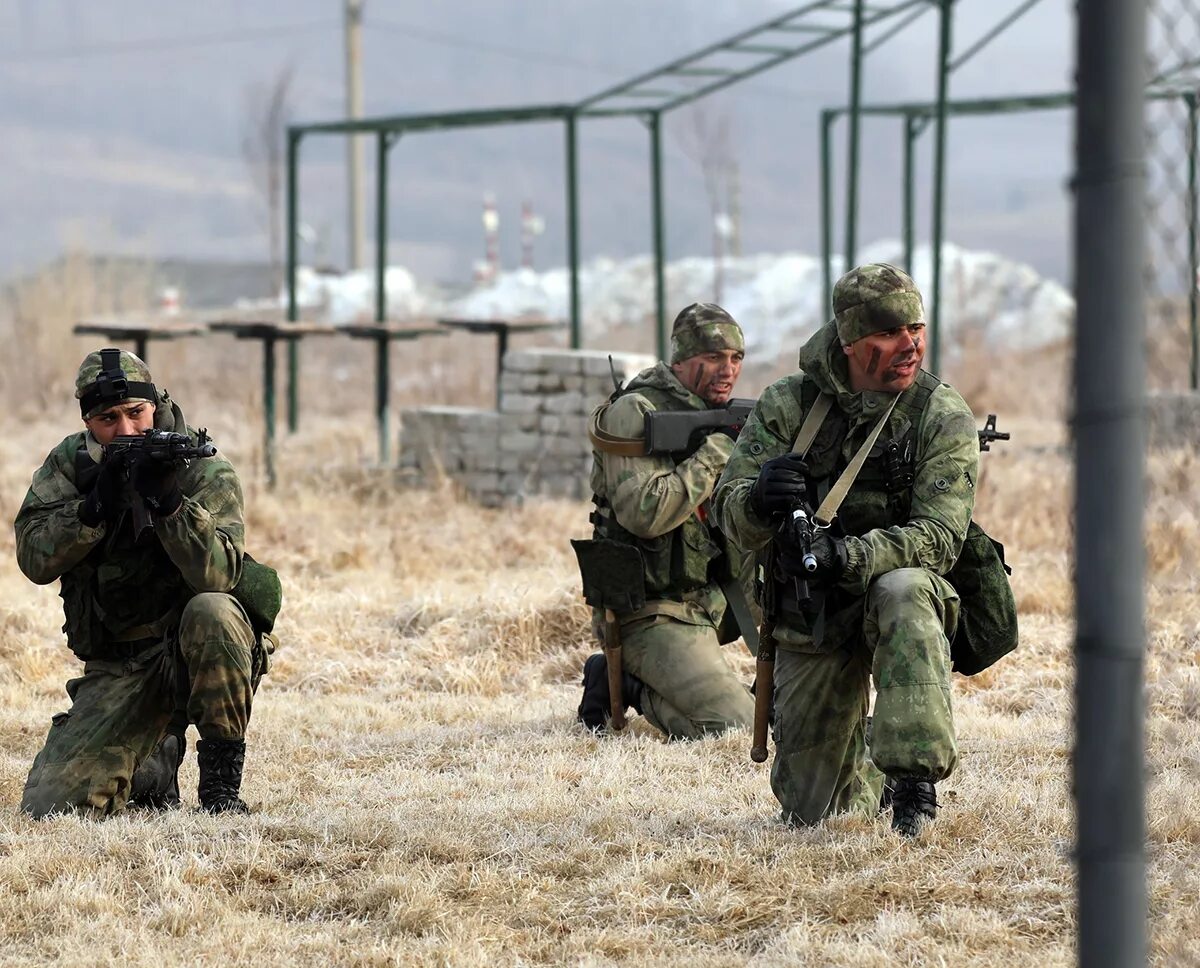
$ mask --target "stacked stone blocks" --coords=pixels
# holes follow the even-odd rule
[[[613,373],[623,383],[654,363],[654,358],[643,354],[615,353],[611,354],[595,350],[529,349],[506,353],[500,378],[500,407],[499,411],[456,407],[428,407],[401,411],[400,467],[418,483],[429,485],[447,479],[459,484],[470,497],[492,506],[536,496],[582,499],[590,495],[591,446],[586,434],[590,411],[613,392]]]

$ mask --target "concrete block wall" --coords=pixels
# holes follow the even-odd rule
[[[551,348],[509,351],[504,358],[500,378],[500,407],[499,411],[444,406],[401,410],[400,466],[419,483],[431,484],[445,477],[459,484],[471,498],[495,506],[533,496],[585,499],[590,495],[591,447],[587,437],[587,421],[592,409],[610,395],[613,387],[608,352],[596,350],[575,351]],[[612,368],[623,383],[656,361],[645,354],[612,353]]]

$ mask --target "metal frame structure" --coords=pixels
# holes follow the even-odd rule
[[[569,268],[570,346],[582,346],[579,271],[578,122],[585,118],[628,117],[643,120],[649,133],[652,232],[655,264],[656,347],[660,357],[666,355],[668,337],[666,327],[664,200],[662,172],[661,119],[669,111],[849,37],[851,44],[851,154],[857,167],[858,115],[864,57],[934,7],[942,14],[938,98],[945,99],[951,9],[955,0],[816,0],[575,103],[525,106],[502,109],[404,115],[292,125],[287,132],[287,249],[288,321],[298,320],[296,296],[299,146],[306,136],[321,134],[375,134],[377,147],[376,206],[376,320],[383,323],[387,313],[384,273],[386,265],[388,184],[387,165],[390,149],[402,133],[560,120],[564,124],[567,209],[567,252]],[[289,344],[288,424],[293,432],[298,422],[296,343]],[[888,29],[868,42],[866,32],[877,25]],[[852,178],[847,192],[857,192],[857,177]],[[1024,0],[1025,9],[1038,0]]]
[[[982,116],[1073,108],[1077,100],[1071,92],[1004,98],[984,98],[938,102],[859,105],[858,116],[886,116],[903,118],[903,162],[901,178],[904,266],[911,271],[915,231],[915,144],[930,122],[940,115]],[[1187,63],[1156,78],[1146,88],[1144,98],[1150,101],[1181,100],[1188,111],[1187,219],[1191,279],[1200,278],[1200,253],[1196,244],[1200,233],[1200,193],[1197,175],[1198,134],[1198,97],[1195,87],[1185,87]],[[829,305],[832,286],[833,239],[832,128],[840,116],[852,114],[850,105],[821,111],[821,214],[824,305]],[[933,284],[930,305],[929,350],[931,371],[940,372],[941,338],[941,304],[940,295],[941,251],[944,234],[944,206],[934,205],[931,248]],[[1188,304],[1191,357],[1189,372],[1191,390],[1200,389],[1200,311],[1196,286],[1190,287]],[[845,215],[845,266],[854,264],[856,208],[848,203]],[[935,160],[935,199],[944,196],[945,164]],[[854,193],[847,189],[847,197],[852,200]],[[970,53],[982,48],[978,43]],[[953,63],[962,63],[966,55]]]

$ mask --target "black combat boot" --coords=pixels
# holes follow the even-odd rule
[[[604,652],[592,654],[586,661],[583,673],[583,695],[577,711],[577,719],[591,731],[600,731],[606,724],[610,714],[610,694],[608,684],[607,659]],[[626,709],[632,708],[640,714],[643,683],[629,673],[622,671],[622,696]]]
[[[926,779],[908,776],[895,776],[893,780],[891,827],[903,836],[912,838],[917,836],[924,823],[935,818],[937,811],[937,801],[934,783]]]
[[[186,752],[186,736],[178,733],[167,733],[159,742],[152,753],[138,765],[131,780],[131,791],[126,806],[131,809],[166,810],[179,808],[181,804],[178,782],[178,771]]]
[[[202,740],[197,743],[197,755],[199,770],[198,794],[201,810],[216,814],[225,812],[250,813],[249,808],[239,795],[245,755],[245,740]]]

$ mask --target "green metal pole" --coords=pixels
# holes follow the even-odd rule
[[[832,124],[837,119],[834,111],[826,109],[821,112],[820,139],[820,189],[823,299],[822,308],[823,313],[831,313],[832,269],[832,160],[831,155],[832,149],[831,138]]]
[[[860,120],[861,95],[863,12],[863,0],[855,0],[851,52],[850,100],[847,163],[845,250],[844,271],[849,271],[855,264],[858,193]]]
[[[904,267],[910,275],[913,271],[915,200],[915,140],[919,133],[914,115],[907,112],[904,116],[903,177],[903,227]]]
[[[388,226],[387,222],[388,184],[388,162],[390,142],[390,134],[385,131],[378,131],[376,142],[376,262],[375,268],[376,322],[383,323],[387,317],[387,297],[385,284],[388,250]]]
[[[1198,192],[1197,161],[1198,143],[1200,139],[1200,125],[1198,121],[1198,99],[1196,93],[1190,92],[1185,95],[1188,115],[1188,232],[1189,274],[1188,284],[1189,298],[1189,320],[1191,343],[1190,366],[1190,386],[1193,391],[1200,389],[1200,326],[1197,288],[1200,283],[1200,251],[1197,238],[1200,218],[1200,196]]]
[[[940,372],[941,340],[941,274],[944,215],[947,96],[948,92],[953,0],[940,0],[940,17],[939,64],[935,138],[932,246],[932,295],[931,332],[929,336],[930,368],[936,374]]]
[[[376,322],[383,326],[387,317],[386,273],[388,248],[387,206],[388,200],[388,166],[390,135],[387,131],[378,131],[376,142],[376,265],[375,269],[376,301]],[[376,406],[379,459],[381,466],[386,466],[389,458],[390,341],[386,334],[380,334],[375,341],[376,365]]]
[[[296,280],[297,267],[298,215],[298,154],[300,135],[289,129],[287,143],[286,230],[286,266],[288,299],[287,304],[287,321],[294,321],[298,319]]]
[[[579,222],[577,124],[576,115],[572,113],[566,117],[566,182],[567,204],[567,238],[569,277],[570,343],[571,349],[580,349],[582,345],[579,288]]]
[[[289,129],[288,138],[287,256],[288,266],[288,322],[295,322],[298,318],[296,283],[298,224],[298,153],[301,135]],[[265,367],[269,366],[269,383],[264,386],[266,409],[264,416],[267,425],[266,458],[269,485],[274,486],[274,477],[275,367],[274,339],[268,339],[264,345]],[[295,432],[298,426],[297,393],[298,350],[296,340],[288,340],[288,432]]]
[[[662,183],[661,134],[660,113],[652,112],[648,119],[651,141],[652,218],[655,272],[657,355],[659,359],[667,360],[666,305],[664,262],[663,194]]]

